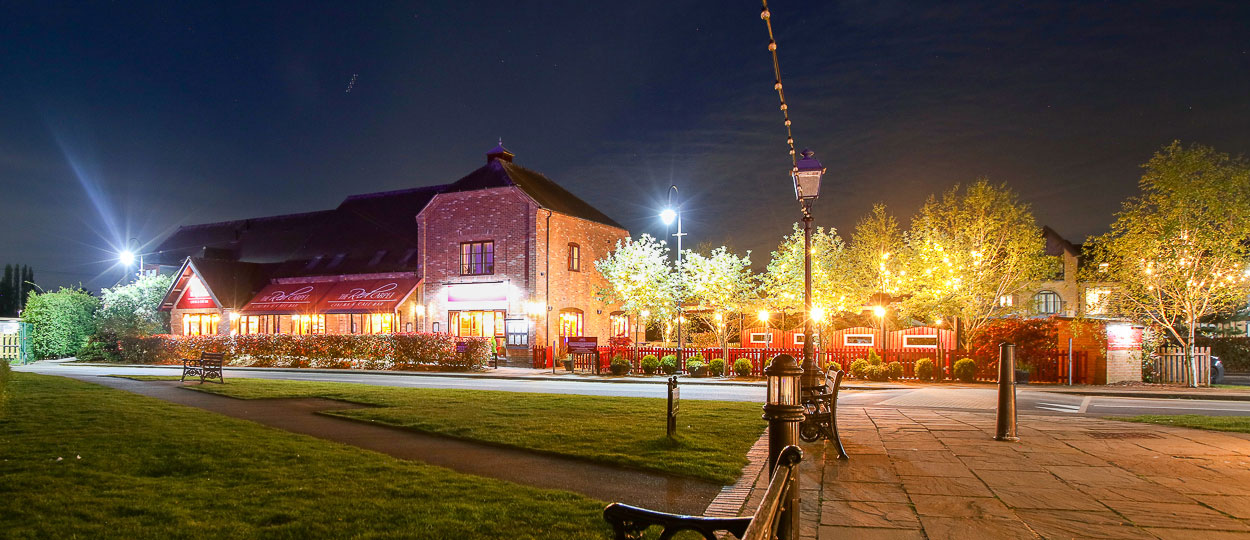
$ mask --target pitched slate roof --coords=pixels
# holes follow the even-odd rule
[[[538,172],[517,165],[505,158],[492,157],[487,164],[448,186],[445,192],[457,192],[500,187],[515,186],[521,189],[543,208],[618,228],[625,229],[622,225]]]
[[[487,153],[487,164],[453,183],[449,184],[349,196],[336,209],[180,227],[159,245],[154,259],[164,265],[179,266],[189,257],[205,260],[238,261],[265,265],[267,274],[285,277],[312,275],[416,271],[418,262],[418,237],[415,217],[437,193],[517,186],[543,208],[623,229],[621,225],[541,174],[511,163],[513,154],[500,145]]]

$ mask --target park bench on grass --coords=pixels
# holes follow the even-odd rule
[[[199,359],[182,359],[183,363],[183,370],[180,382],[184,381],[189,376],[199,376],[201,384],[207,379],[217,378],[218,382],[224,384],[223,367],[223,353],[217,353],[201,352]]]
[[[614,529],[614,539],[619,540],[640,539],[649,527],[659,525],[663,530],[658,538],[665,540],[672,538],[681,531],[691,531],[700,534],[707,540],[717,540],[717,531],[726,531],[741,540],[770,540],[775,539],[779,528],[790,530],[792,535],[797,535],[797,523],[790,523],[791,527],[781,527],[785,501],[798,499],[790,497],[790,491],[796,489],[797,468],[802,459],[802,452],[799,447],[791,445],[784,448],[778,457],[777,465],[759,506],[751,517],[723,518],[681,515],[655,511],[614,502],[605,508],[604,517]],[[790,518],[796,518],[799,508],[792,508],[788,513]]]

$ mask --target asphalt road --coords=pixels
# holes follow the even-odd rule
[[[403,387],[479,389],[521,392],[642,397],[665,397],[666,389],[663,383],[626,383],[585,380],[523,380],[445,375],[400,376],[386,374],[227,370],[227,377],[341,382]],[[1058,415],[1125,416],[1145,414],[1191,414],[1229,416],[1250,415],[1250,402],[1202,400],[1155,399],[1069,395],[1022,388],[1017,390],[1017,408],[1020,413]],[[992,411],[996,406],[996,390],[991,388],[921,387],[895,390],[844,390],[839,397],[839,407],[876,406],[906,408],[949,408]],[[178,370],[158,367],[139,367],[85,366],[67,363],[37,362],[29,365],[15,366],[15,370],[57,375],[90,376],[123,375],[175,375]],[[764,388],[757,386],[689,384],[682,386],[682,399],[764,402]]]

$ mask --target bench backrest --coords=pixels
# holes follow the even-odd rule
[[[223,363],[224,353],[218,353],[202,352],[200,358],[201,365],[205,367],[221,367]]]

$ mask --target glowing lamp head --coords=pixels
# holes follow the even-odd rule
[[[135,257],[133,253],[129,250],[123,250],[119,255],[119,259],[122,265],[128,267],[134,263]]]
[[[675,221],[676,217],[676,212],[670,208],[666,208],[660,213],[660,217],[665,225],[671,225]]]
[[[825,169],[814,156],[814,152],[804,149],[801,153],[801,157],[796,163],[791,173],[794,184],[796,197],[800,201],[818,198],[822,179]]]
[[[816,321],[823,321],[826,316],[826,310],[822,307],[814,307],[811,312],[811,318]]]
[[[768,322],[770,315],[767,310],[760,310],[757,315],[759,320],[763,322]]]
[[[879,318],[884,317],[886,311],[884,307],[879,305],[877,306],[873,306],[872,310],[874,315]]]

